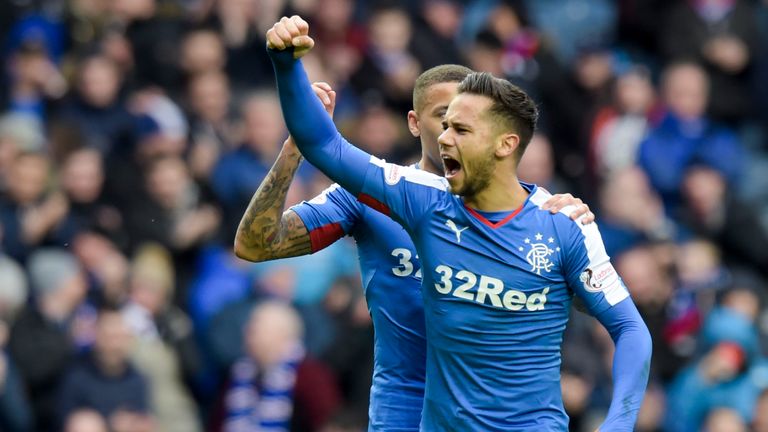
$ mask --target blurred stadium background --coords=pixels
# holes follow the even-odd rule
[[[765,359],[768,319],[768,2],[752,0],[428,0],[418,1],[306,0],[1,0],[0,13],[0,430],[12,432],[66,430],[70,432],[114,432],[215,431],[249,398],[240,393],[254,371],[242,366],[266,359],[299,340],[306,348],[295,387],[295,431],[351,432],[364,431],[372,360],[372,327],[361,291],[354,244],[343,241],[314,256],[263,264],[249,264],[232,256],[231,246],[238,220],[286,137],[262,35],[281,15],[297,13],[308,19],[318,47],[304,60],[312,80],[328,81],[339,93],[335,121],[352,142],[386,159],[405,163],[417,160],[420,148],[405,126],[414,80],[425,69],[442,63],[460,63],[505,77],[529,91],[541,105],[542,127],[523,160],[520,177],[556,192],[570,192],[586,200],[597,214],[605,243],[655,338],[651,380],[637,431],[768,431],[768,364]],[[563,349],[563,393],[574,431],[593,431],[609,403],[611,340],[593,319],[574,311]],[[288,204],[311,198],[330,184],[327,179],[305,163],[291,189]]]

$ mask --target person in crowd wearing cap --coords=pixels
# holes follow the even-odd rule
[[[19,370],[26,386],[27,393],[31,399],[37,430],[42,432],[50,430],[55,411],[55,393],[62,375],[74,358],[76,353],[70,331],[76,310],[83,300],[86,293],[87,285],[79,263],[69,252],[56,249],[41,249],[30,256],[27,265],[29,275],[33,301],[18,317],[12,328],[9,343],[9,351]]]
[[[25,303],[27,294],[27,281],[23,269],[9,257],[0,254],[0,431],[26,432],[31,430],[32,422],[31,409],[29,405],[17,367],[10,358],[6,349],[10,326],[13,320]]]
[[[58,392],[57,407],[57,418],[61,423],[73,412],[82,408],[91,408],[106,418],[112,430],[119,431],[124,423],[145,425],[151,423],[148,383],[144,376],[139,373],[128,359],[134,339],[121,312],[115,309],[102,309],[99,314],[96,326],[96,339],[91,351],[82,358],[66,372]],[[139,427],[124,428],[127,431],[144,430]]]

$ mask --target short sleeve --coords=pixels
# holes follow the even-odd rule
[[[310,237],[313,252],[323,249],[343,237],[350,234],[361,217],[362,211],[362,204],[357,201],[354,196],[342,188],[338,184],[334,184],[310,200],[298,204],[288,209],[295,212],[302,220],[306,227]]]

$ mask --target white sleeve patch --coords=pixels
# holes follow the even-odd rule
[[[334,183],[312,199],[308,201],[308,203],[317,205],[321,205],[327,203],[328,194],[332,192],[340,187],[338,183]]]
[[[448,182],[442,177],[429,172],[411,167],[388,163],[384,160],[371,156],[370,162],[382,169],[385,182],[389,185],[396,185],[402,178],[409,182],[433,188],[444,191],[448,190]]]
[[[587,269],[580,275],[580,279],[586,291],[594,293],[602,292],[606,300],[611,306],[615,305],[629,296],[629,294],[611,263],[609,257],[606,252],[598,229],[595,223],[585,225],[577,223],[583,234],[589,262]]]

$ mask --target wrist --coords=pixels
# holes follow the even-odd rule
[[[282,151],[284,155],[294,160],[301,161],[303,157],[297,146],[289,139],[284,143]]]

